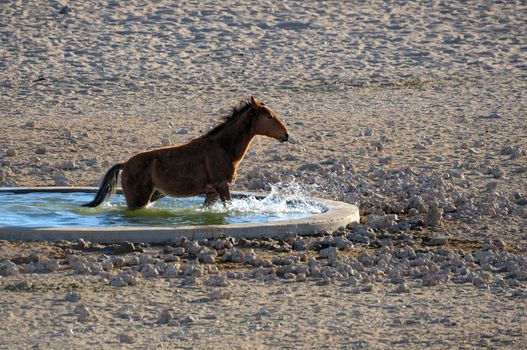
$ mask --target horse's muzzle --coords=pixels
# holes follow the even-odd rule
[[[288,141],[289,137],[289,135],[290,134],[286,133],[280,136],[280,142],[284,142]]]

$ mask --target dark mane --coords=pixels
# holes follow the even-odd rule
[[[223,130],[226,125],[230,122],[232,121],[239,115],[251,108],[251,102],[249,101],[241,101],[239,105],[233,108],[232,113],[222,118],[223,122],[212,129],[200,138],[212,136]]]

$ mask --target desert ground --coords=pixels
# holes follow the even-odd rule
[[[111,348],[350,348],[364,349],[527,348],[527,4],[523,1],[431,1],[426,3],[261,1],[182,1],[82,1],[0,2],[0,186],[97,186],[106,169],[145,149],[184,143],[207,132],[240,101],[253,96],[265,102],[287,125],[291,140],[284,144],[262,136],[254,142],[241,165],[234,190],[266,191],[274,183],[296,181],[316,196],[359,205],[362,222],[311,237],[291,236],[261,240],[223,238],[212,241],[175,241],[159,246],[127,243],[104,245],[88,242],[0,242],[0,349]]]

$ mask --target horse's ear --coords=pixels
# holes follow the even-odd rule
[[[252,96],[251,95],[250,102],[253,107],[258,107],[260,104],[260,102]]]

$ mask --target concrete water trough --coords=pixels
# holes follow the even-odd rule
[[[357,207],[347,203],[315,198],[309,200],[322,208],[321,212],[294,219],[276,219],[272,221],[211,225],[163,225],[159,223],[155,226],[123,226],[107,225],[99,226],[55,225],[49,226],[37,224],[28,226],[19,225],[15,222],[0,221],[0,240],[17,241],[51,241],[84,239],[92,242],[103,243],[113,243],[126,241],[137,243],[158,243],[169,242],[180,237],[195,239],[215,238],[224,235],[249,238],[278,237],[291,233],[295,233],[303,235],[312,235],[325,231],[333,231],[340,227],[359,220],[359,211]],[[93,194],[98,189],[89,187],[19,187],[17,188],[0,188],[0,195],[4,196],[4,204],[11,202],[15,205],[17,195],[50,193],[63,194]],[[263,200],[267,194],[241,193],[234,193],[232,198],[246,198],[250,196],[259,200]],[[0,216],[7,214],[0,211]]]

